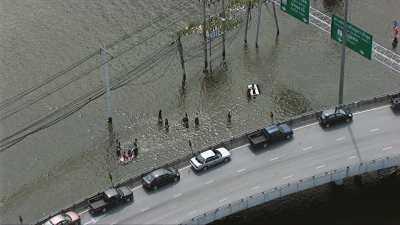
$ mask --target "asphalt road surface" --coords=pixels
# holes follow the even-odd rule
[[[400,153],[400,116],[396,116],[388,105],[353,114],[354,118],[351,124],[340,125],[330,129],[323,129],[316,123],[294,129],[294,139],[259,151],[251,151],[248,144],[232,150],[232,160],[226,164],[222,164],[203,173],[195,174],[190,167],[180,168],[181,178],[180,182],[171,185],[152,193],[147,193],[139,186],[133,189],[135,202],[129,205],[121,207],[102,216],[92,217],[85,211],[81,213],[83,224],[177,224],[212,209],[261,191],[337,168],[341,168],[353,163],[371,160]]]

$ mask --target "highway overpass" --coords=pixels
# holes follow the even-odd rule
[[[321,128],[315,120],[315,113],[306,114],[288,122],[294,126],[294,138],[287,142],[270,147],[264,150],[252,151],[244,140],[244,136],[224,143],[225,146],[234,146],[233,141],[242,145],[231,148],[232,158],[231,162],[218,166],[203,173],[195,174],[189,166],[184,166],[180,169],[181,181],[152,193],[145,192],[140,185],[131,185],[135,198],[135,202],[94,218],[88,213],[84,203],[74,208],[80,212],[83,224],[205,224],[244,209],[296,192],[334,181],[340,184],[343,178],[387,168],[393,168],[400,164],[400,116],[395,114],[388,104],[388,96],[370,100],[351,104],[350,107],[357,111],[351,124],[347,124],[326,130]]]

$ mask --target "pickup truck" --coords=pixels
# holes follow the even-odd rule
[[[247,135],[247,137],[250,143],[253,148],[264,148],[271,144],[284,140],[289,139],[293,137],[293,132],[291,128],[286,124],[279,124],[277,125],[273,125],[251,133]]]
[[[400,92],[399,94],[393,95],[391,97],[391,108],[396,111],[400,111]]]
[[[131,202],[134,200],[133,194],[131,190],[128,188],[124,186],[116,188],[111,188],[92,198],[88,200],[89,208],[89,213],[93,215],[95,215],[106,212],[108,210],[124,203]]]

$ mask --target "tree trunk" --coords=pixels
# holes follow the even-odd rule
[[[224,65],[226,61],[226,57],[225,40],[225,25],[223,22],[222,29],[222,58]],[[222,18],[226,19],[225,18],[225,0],[222,0]]]
[[[207,51],[207,44],[206,27],[206,0],[203,0],[203,41],[204,59],[204,68],[203,72],[206,73],[208,73],[208,68]]]
[[[248,26],[250,13],[250,9],[251,5],[249,1],[247,4],[246,18],[245,31],[245,37],[244,42],[246,46],[247,44],[247,38]]]
[[[180,56],[180,60],[183,74],[182,81],[182,89],[185,89],[186,77],[185,65],[183,51],[183,47],[181,41],[181,35],[178,35],[177,44],[177,48]]]

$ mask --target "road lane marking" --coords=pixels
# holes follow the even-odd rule
[[[388,147],[384,147],[382,150],[382,151],[386,151],[392,149],[394,147],[390,146],[386,146]]]
[[[246,168],[241,169],[237,170],[238,174],[239,173],[246,171]]]
[[[179,193],[175,195],[172,197],[176,198],[180,197],[182,194],[183,193]]]
[[[383,106],[375,108],[362,111],[353,113],[353,115],[355,115],[367,112],[378,110],[385,108],[391,107],[388,105],[385,106]]]
[[[352,155],[354,156],[351,156],[347,159],[351,160],[356,158],[356,156]]]
[[[380,130],[379,128],[373,128],[375,129],[371,129],[370,132],[376,132]]]
[[[205,183],[206,185],[210,184],[214,182],[214,180],[210,180]]]
[[[289,175],[289,176],[284,177],[281,179],[289,179],[293,177],[293,175]]]
[[[321,165],[316,167],[316,169],[321,169],[327,166],[323,164]]]
[[[224,198],[220,200],[219,199],[219,203],[221,203],[227,200],[227,198]]]
[[[295,128],[292,130],[297,130],[309,127],[309,126],[313,126],[319,123],[317,122],[316,122],[303,126]]]
[[[252,187],[251,190],[255,190],[260,188],[261,187],[257,185],[257,186]]]
[[[310,150],[314,147],[311,146],[309,146],[304,148],[301,150],[306,151]]]
[[[81,215],[89,211],[89,209],[87,209],[83,211],[77,214]]]
[[[186,166],[177,170],[180,172],[192,166],[190,165],[188,166]]]
[[[96,219],[92,218],[91,220],[85,223],[84,224],[84,225],[96,223],[98,221]]]
[[[337,137],[336,141],[340,141],[345,140],[345,137],[343,136],[338,138]]]
[[[144,212],[150,209],[151,208],[148,207],[141,209],[141,212]]]
[[[280,158],[278,157],[273,157],[275,158],[271,158],[270,161],[278,160]]]
[[[138,185],[140,186],[137,186],[131,189],[132,191],[136,190],[143,187],[141,186],[143,185]]]

